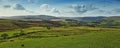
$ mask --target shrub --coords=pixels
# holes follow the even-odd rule
[[[15,37],[19,36],[19,33],[14,33],[13,36]]]
[[[5,33],[0,36],[4,38],[2,39],[7,39],[8,38],[8,34]]]

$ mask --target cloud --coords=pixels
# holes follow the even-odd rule
[[[97,9],[97,8],[92,5],[93,4],[89,5],[79,4],[75,4],[71,5],[70,9],[71,8],[73,12],[80,14],[82,14],[89,11]]]
[[[40,6],[40,10],[43,11],[50,11],[51,7],[47,4],[43,4]]]
[[[58,9],[54,8],[52,8],[51,11],[52,13],[56,13],[60,14],[60,11]]]
[[[120,8],[118,8],[116,9],[111,10],[116,13],[120,13]]]
[[[112,14],[115,15],[120,15],[120,8],[115,8],[111,10]]]
[[[30,13],[34,13],[36,12],[25,9],[22,5],[18,4],[13,4],[15,5],[5,5],[2,7],[6,8],[10,8],[14,10],[23,10]]]
[[[0,15],[5,16],[10,16],[23,15],[29,15],[33,13],[26,12],[25,10],[16,10],[10,9],[0,8]]]
[[[26,12],[34,14],[38,14],[40,13],[34,12],[36,11],[25,10]]]
[[[14,6],[13,4],[11,8],[15,10],[26,10],[22,5],[18,4],[14,4]]]
[[[112,15],[112,12],[107,10],[100,9],[96,9],[96,10],[89,11],[83,14],[83,15],[90,16],[107,16]]]
[[[21,5],[19,4],[14,4],[12,5],[3,5],[1,9],[0,7],[0,15],[6,16],[10,16],[23,15],[36,15],[40,14],[33,11],[28,10]]]
[[[11,5],[4,5],[3,8],[11,8]]]
[[[51,7],[49,4],[42,4],[40,7],[40,11],[41,13],[50,14],[60,14],[60,10],[59,10],[56,8]]]

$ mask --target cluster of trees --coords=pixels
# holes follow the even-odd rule
[[[5,34],[1,34],[1,38],[2,36],[1,41],[3,39],[7,39],[8,38],[8,34],[4,33]]]
[[[22,30],[28,26],[25,26],[26,23],[14,22],[12,22],[13,24],[20,28],[20,33],[15,33],[14,32],[13,37],[22,36],[20,35],[25,35],[24,31]],[[2,34],[1,33],[1,38],[0,39],[3,40],[10,38],[8,34],[6,33]]]
[[[21,36],[26,34],[23,32],[19,32],[21,33],[13,33],[13,36],[9,37],[10,36],[6,33],[1,34],[1,35],[0,38],[1,36],[0,40],[4,40],[12,37],[16,37]]]

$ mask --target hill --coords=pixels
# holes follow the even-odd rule
[[[14,19],[12,20],[16,19],[15,20],[28,19],[38,19],[45,20],[56,19],[60,19],[57,17],[46,15],[24,15],[22,16],[16,16],[8,17],[4,17],[4,19]]]
[[[25,22],[30,23],[34,25],[36,24],[39,25],[51,24],[56,26],[60,26],[61,24],[61,22],[66,21],[67,24],[73,26],[86,26],[97,27],[95,26],[100,27],[111,27],[109,28],[114,27],[115,27],[119,28],[120,26],[120,16],[115,16],[105,17],[101,16],[95,17],[57,17],[46,15],[27,15],[25,16],[19,16],[5,17],[2,19],[16,20]]]
[[[111,19],[114,20],[120,20],[120,16],[115,16],[107,17],[103,16],[91,17],[58,17],[47,15],[24,15],[22,16],[17,16],[7,17],[3,17],[3,19],[7,19],[18,20],[27,19],[31,19],[35,20],[35,19],[48,20],[48,21],[54,19],[69,19],[74,20],[87,22],[92,21],[100,21],[104,19],[111,20]]]
[[[35,23],[31,22],[27,22],[15,20],[5,19],[0,19],[0,32],[3,31],[13,30],[16,29],[21,28],[16,25],[13,23],[18,23],[22,25],[22,23],[25,28],[26,28],[34,26],[38,26],[37,25],[36,21]]]
[[[107,20],[112,20],[118,22],[120,22],[120,16],[110,16],[112,17],[103,18]]]
[[[0,19],[0,31],[11,30],[12,29],[16,29],[17,27],[11,23],[12,21],[13,20],[8,20]]]
[[[60,17],[66,19],[71,19],[75,20],[88,22],[91,21],[99,21],[107,17],[99,16],[97,17]]]

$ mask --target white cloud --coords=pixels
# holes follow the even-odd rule
[[[47,4],[43,4],[40,6],[40,10],[43,11],[48,11],[46,12],[50,11],[51,7]]]
[[[24,15],[31,14],[27,12],[22,10],[19,10],[7,9],[0,8],[0,12],[1,10],[0,15],[5,16],[9,16],[20,15]]]
[[[40,12],[41,14],[50,15],[57,15],[58,16],[60,14],[60,10],[59,10],[56,8],[51,7],[49,4],[42,4],[40,7]]]
[[[83,15],[90,16],[104,16],[111,15],[111,12],[106,10],[98,9],[90,11],[89,11],[83,14]]]
[[[28,10],[23,7],[23,6],[19,4],[16,4],[12,5],[4,5],[3,8],[0,8],[0,15],[5,16],[10,16],[23,15],[37,15],[39,13],[36,13],[33,11]]]
[[[52,8],[51,11],[51,13],[56,13],[60,14],[60,11],[58,9],[54,8]]]
[[[33,10],[35,9],[31,10],[33,9],[29,9],[29,10],[20,4],[15,4],[13,5],[9,4],[11,5],[7,5],[1,6],[4,8],[0,8],[0,15],[7,16],[22,15],[46,15],[61,16],[66,16],[70,17],[71,15],[71,17],[76,16],[95,16],[110,15],[120,15],[119,12],[120,14],[120,9],[118,8],[119,9],[114,8],[113,10],[110,10],[111,8],[109,10],[107,9],[106,11],[106,8],[98,8],[93,5],[89,5],[79,4],[70,5],[72,6],[68,8],[68,7],[61,8],[59,7],[56,8],[51,6],[48,4],[44,4],[40,5],[39,9]]]
[[[86,13],[86,12],[97,9],[97,8],[92,5],[93,4],[89,5],[79,4],[73,4],[71,7],[72,12],[74,12],[80,14]]]

